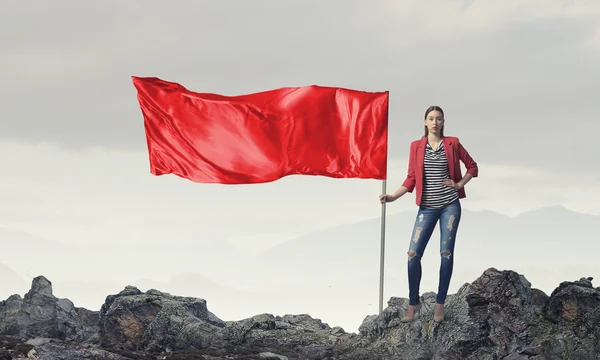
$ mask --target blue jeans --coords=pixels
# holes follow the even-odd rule
[[[422,273],[421,260],[422,256],[436,225],[439,219],[440,227],[440,249],[441,261],[439,279],[439,286],[436,301],[439,304],[444,304],[447,294],[453,269],[453,254],[455,243],[456,235],[461,216],[461,207],[460,202],[458,199],[443,208],[437,209],[420,207],[416,219],[409,247],[408,256],[409,305],[416,305],[420,302],[419,297],[419,290]]]

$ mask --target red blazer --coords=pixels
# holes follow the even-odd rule
[[[470,174],[474,177],[478,177],[478,168],[477,164],[471,157],[467,151],[462,145],[457,137],[453,137],[443,136],[444,148],[448,162],[449,171],[451,179],[455,182],[459,182],[463,178],[459,160],[464,163],[466,167],[466,172]],[[422,139],[411,142],[408,170],[408,174],[402,185],[408,189],[408,192],[412,192],[416,187],[416,204],[420,206],[422,196],[423,176],[423,168],[425,149],[427,142],[427,137],[423,137]],[[465,198],[466,194],[463,186],[459,191],[459,198]]]

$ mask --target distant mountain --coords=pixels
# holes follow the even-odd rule
[[[262,293],[270,308],[283,312],[307,311],[318,316],[326,317],[343,326],[354,329],[360,322],[362,312],[377,312],[379,292],[380,217],[368,220],[334,227],[290,240],[253,257],[236,268],[244,268],[244,282],[246,288]],[[543,291],[550,291],[557,286],[555,278],[563,278],[562,269],[571,266],[595,266],[600,248],[597,233],[600,217],[577,213],[562,207],[548,207],[525,213],[513,218],[490,211],[475,211],[463,210],[455,252],[455,265],[450,291],[454,291],[489,267],[528,269],[554,269],[555,273],[534,271],[530,280],[540,284]],[[388,215],[386,220],[385,279],[384,298],[406,295],[408,291],[406,261],[410,237],[416,216],[416,209]],[[437,291],[439,272],[439,230],[435,229],[423,259],[422,291]],[[569,271],[570,276],[600,276],[600,268],[596,267],[591,272]]]
[[[6,254],[19,253],[21,257],[26,253],[32,255],[36,255],[33,249],[37,249],[50,251],[50,254],[56,254],[67,251],[77,250],[79,247],[49,240],[22,230],[4,226],[0,226],[0,244],[3,245],[2,254]]]
[[[169,239],[163,242],[130,245],[98,244],[78,247],[54,242],[13,229],[0,228],[0,261],[21,276],[30,278],[43,273],[53,277],[57,294],[69,292],[76,305],[97,309],[104,300],[103,294],[112,293],[132,279],[142,279],[134,283],[143,289],[156,288],[169,292],[204,298],[229,320],[240,319],[253,313],[272,312],[277,314],[307,312],[352,329],[359,325],[365,313],[377,313],[378,299],[380,239],[380,218],[337,226],[288,241],[250,258],[225,241],[200,239]],[[600,247],[596,233],[600,217],[577,213],[562,207],[548,207],[525,213],[513,218],[489,211],[463,211],[455,255],[455,269],[450,291],[454,292],[488,268],[515,269],[531,274],[530,280],[547,293],[558,285],[554,278],[600,277],[600,269],[596,260]],[[406,295],[406,254],[417,209],[388,215],[387,220],[384,298]],[[439,231],[435,230],[423,260],[422,291],[437,291],[439,260]]]
[[[4,263],[15,271],[23,276],[32,277],[36,275],[36,272],[51,274],[56,277],[72,273],[73,263],[81,258],[77,255],[81,253],[81,249],[75,246],[49,240],[18,229],[2,226],[0,229],[0,262]],[[70,266],[56,266],[56,264],[72,265]]]
[[[29,287],[29,284],[17,274],[14,270],[3,264],[0,264],[0,299],[4,299],[9,297],[10,295],[23,293],[27,291]]]
[[[0,227],[0,261],[10,267],[28,280],[42,273],[49,274],[59,283],[63,281],[82,280],[91,276],[96,281],[112,280],[117,276],[121,275],[123,270],[131,265],[127,260],[131,259],[130,253],[118,247],[93,244],[86,244],[81,246],[54,241],[25,231],[8,227]]]
[[[597,233],[600,217],[577,213],[559,206],[539,209],[513,218],[489,211],[473,211],[463,210],[455,252],[457,269],[474,268],[478,271],[493,266],[508,268],[528,266],[537,267],[547,267],[550,259],[560,256],[560,266],[571,264],[595,264],[600,245]],[[253,269],[283,283],[303,283],[310,277],[312,283],[326,283],[334,279],[351,283],[361,278],[378,276],[380,243],[380,219],[376,218],[346,225],[337,226],[327,230],[303,236],[275,247],[252,258]],[[386,268],[388,273],[404,273],[406,254],[417,210],[388,215],[386,222]],[[435,230],[426,250],[423,261],[432,265],[432,270],[439,266],[439,229]]]
[[[252,258],[246,263],[248,282],[257,289],[269,290],[275,288],[282,293],[289,294],[288,299],[311,301],[320,302],[319,310],[325,311],[326,306],[330,305],[330,311],[340,311],[343,306],[355,309],[362,307],[377,308],[379,280],[380,236],[380,219],[376,218],[355,223],[333,227],[327,230],[306,235],[277,246]],[[503,268],[563,268],[572,265],[596,265],[600,245],[597,234],[600,217],[577,213],[562,207],[549,207],[526,213],[513,218],[490,211],[475,211],[463,210],[455,252],[455,265],[451,291],[455,291],[464,283],[471,280],[474,275],[490,267]],[[388,215],[386,221],[385,298],[405,295],[407,291],[406,259],[409,241],[416,215],[416,210]],[[439,230],[435,229],[424,255],[422,291],[437,291],[439,268]],[[597,274],[580,274],[579,276],[600,276],[600,269]],[[547,292],[558,284],[548,284]],[[269,279],[266,287],[264,279]],[[333,317],[337,322],[343,320]],[[309,289],[310,294],[303,294]]]
[[[191,239],[183,241],[179,239],[167,239],[163,242],[136,244],[86,244],[79,246],[54,241],[17,229],[6,227],[0,227],[0,261],[25,277],[31,278],[42,273],[51,275],[58,286],[65,282],[79,282],[86,278],[90,278],[97,282],[104,292],[108,291],[115,278],[119,277],[124,273],[152,278],[158,278],[175,275],[189,270],[190,264],[194,264],[195,271],[210,275],[218,272],[220,276],[235,279],[236,273],[229,273],[227,264],[240,262],[246,258],[239,250],[224,241],[208,241],[204,239]]]

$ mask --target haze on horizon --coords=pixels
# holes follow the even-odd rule
[[[451,292],[479,275],[485,266],[520,268],[531,282],[546,291],[564,280],[600,274],[597,265],[585,255],[600,251],[594,221],[600,219],[600,149],[585,135],[599,133],[597,99],[600,89],[600,3],[594,0],[508,0],[498,3],[469,0],[278,1],[268,0],[169,4],[155,0],[83,2],[60,0],[51,3],[4,2],[0,14],[0,80],[1,84],[0,153],[4,173],[0,180],[0,243],[5,250],[0,257],[0,298],[27,291],[32,276],[43,274],[55,283],[56,296],[71,298],[78,305],[97,309],[106,295],[120,291],[127,283],[170,288],[208,299],[209,309],[226,320],[261,313],[308,313],[353,332],[366,315],[377,312],[379,243],[380,182],[292,176],[270,184],[235,186],[195,184],[172,176],[154,177],[149,173],[143,122],[130,76],[155,76],[184,85],[191,90],[239,95],[279,87],[315,84],[390,91],[390,149],[388,190],[394,191],[405,177],[409,142],[421,136],[423,111],[432,103],[446,110],[446,134],[458,136],[480,166],[480,176],[467,185],[463,208],[468,212],[457,238],[457,275],[453,278]],[[417,209],[412,194],[388,206],[387,242],[385,298],[407,295],[405,264],[411,222]],[[302,252],[280,252],[276,264],[307,258],[298,271],[286,267],[279,272],[287,276],[274,287],[266,266],[249,281],[248,259],[294,243]],[[424,291],[434,291],[438,272],[437,239],[434,233],[424,262]],[[349,237],[339,240],[339,255],[348,254],[347,262],[310,263],[336,244],[319,236],[335,237],[338,225]],[[522,213],[542,215],[532,234],[525,226],[513,231]],[[375,258],[363,266],[355,265],[352,243]],[[549,225],[558,235],[550,247],[542,234]],[[494,234],[503,223],[507,227],[504,241]],[[347,230],[371,218],[361,232]],[[528,255],[508,259],[511,251]],[[333,283],[321,284],[320,276]]]

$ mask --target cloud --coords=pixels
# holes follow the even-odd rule
[[[449,132],[464,139],[482,160],[495,163],[529,165],[534,161],[540,166],[557,171],[559,167],[585,174],[578,164],[594,161],[595,145],[579,140],[582,133],[600,131],[600,123],[584,120],[594,116],[600,66],[597,62],[600,6],[596,1],[569,2],[564,0],[484,2],[480,1],[396,1],[290,2],[196,2],[178,8],[163,2],[113,1],[91,4],[62,0],[50,6],[33,7],[23,2],[13,4],[1,17],[2,34],[20,33],[3,41],[0,79],[7,85],[0,98],[4,113],[0,137],[32,142],[47,141],[78,149],[98,146],[134,150],[145,149],[142,121],[130,75],[153,75],[180,82],[192,90],[237,94],[290,85],[322,84],[391,91],[391,156],[404,157],[408,142],[421,135],[420,123],[424,109],[435,102],[447,110]],[[507,145],[490,147],[490,138]],[[522,155],[534,152],[535,161]],[[575,155],[581,162],[567,161]]]
[[[594,203],[585,200],[598,194],[591,181],[599,176],[597,145],[582,136],[600,131],[595,108],[600,66],[597,62],[600,6],[596,1],[567,2],[562,0],[489,2],[475,1],[321,1],[196,2],[179,8],[160,1],[109,1],[91,4],[62,0],[47,6],[17,2],[0,15],[2,43],[0,104],[4,114],[0,122],[0,139],[4,139],[2,159],[12,174],[3,179],[5,197],[10,190],[30,193],[19,202],[9,201],[1,208],[6,222],[36,222],[43,218],[48,225],[71,221],[73,237],[86,235],[92,227],[105,232],[114,225],[139,237],[128,225],[157,227],[166,211],[178,229],[190,229],[190,223],[211,228],[236,222],[236,216],[273,216],[272,232],[295,233],[294,222],[317,227],[379,215],[379,205],[371,201],[380,191],[380,182],[291,177],[267,186],[228,188],[195,185],[174,177],[154,178],[149,174],[143,125],[130,75],[153,75],[180,82],[192,90],[237,94],[281,86],[316,83],[378,90],[391,89],[389,191],[395,190],[405,175],[409,142],[421,136],[423,110],[434,102],[446,109],[448,134],[458,136],[482,169],[480,177],[469,184],[467,205],[513,213],[555,202],[577,209],[598,213]],[[253,219],[230,236],[264,233],[265,224]],[[391,209],[413,209],[412,197]],[[257,202],[261,204],[261,214],[255,212]],[[323,211],[305,215],[316,207]]]

